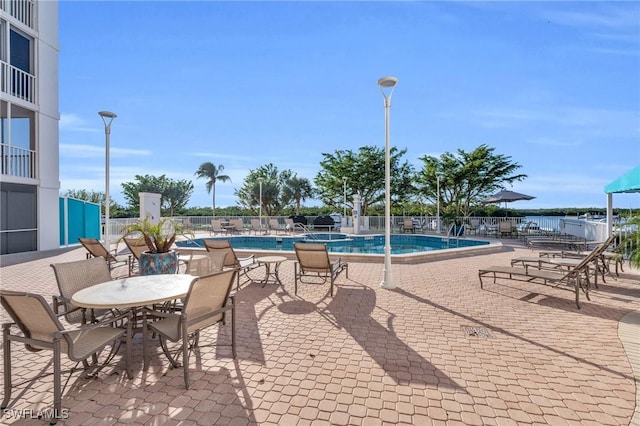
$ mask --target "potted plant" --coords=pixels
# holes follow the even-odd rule
[[[140,236],[145,242],[149,249],[140,254],[139,259],[139,270],[141,275],[164,274],[176,273],[178,268],[178,259],[176,251],[172,248],[176,238],[179,233],[185,233],[182,225],[169,218],[162,219],[156,223],[152,223],[149,216],[125,227],[124,234],[121,239],[131,236]],[[188,230],[186,234],[192,234]]]

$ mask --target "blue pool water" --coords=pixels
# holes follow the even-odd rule
[[[221,239],[229,240],[233,248],[241,250],[273,250],[294,251],[293,243],[302,241],[312,242],[321,242],[327,244],[328,252],[339,253],[384,254],[384,235],[351,236],[344,234],[314,234],[313,238],[302,236],[239,236],[223,238],[207,238],[212,240]],[[462,239],[455,241],[433,236],[419,235],[391,235],[391,254],[402,254],[424,252],[444,249],[477,246],[490,244],[485,241]],[[204,247],[203,239],[194,239],[196,240],[176,242],[177,247]]]

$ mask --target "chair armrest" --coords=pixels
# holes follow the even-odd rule
[[[132,322],[133,316],[133,311],[127,311],[118,315],[94,323],[81,325],[82,326],[72,329],[64,330],[54,333],[54,335],[57,334],[61,335],[70,333],[79,330],[89,330],[105,326],[105,325],[112,324],[125,318]]]

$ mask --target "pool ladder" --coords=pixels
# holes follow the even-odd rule
[[[451,224],[447,232],[446,237],[447,245],[449,248],[450,244],[450,241],[452,237],[455,239],[456,243],[456,248],[459,248],[459,240],[462,235],[463,237],[464,231],[464,226],[460,226],[458,229],[455,224]]]

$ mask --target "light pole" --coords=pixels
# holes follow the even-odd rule
[[[346,226],[346,200],[347,202],[346,193],[346,187],[347,177],[343,177],[343,215],[345,223],[343,226]]]
[[[260,228],[262,232],[262,188],[263,178],[259,177],[261,178],[258,178],[259,182],[259,210]]]
[[[102,119],[105,127],[105,144],[106,148],[105,161],[105,213],[104,236],[104,243],[107,251],[110,251],[109,218],[110,201],[109,186],[110,174],[109,170],[110,162],[110,131],[112,120],[118,116],[115,113],[107,111],[98,112]]]
[[[440,218],[440,180],[442,176],[441,172],[436,172],[437,186],[437,218],[436,222],[437,224],[437,234],[440,234],[441,227]]]
[[[389,115],[391,103],[391,97],[398,80],[396,77],[382,77],[378,81],[378,85],[382,93],[384,99],[385,113],[385,253],[383,277],[381,284],[382,288],[392,289],[396,287],[392,279],[391,266],[391,246],[390,241],[391,225],[390,202],[390,157],[389,134]]]

